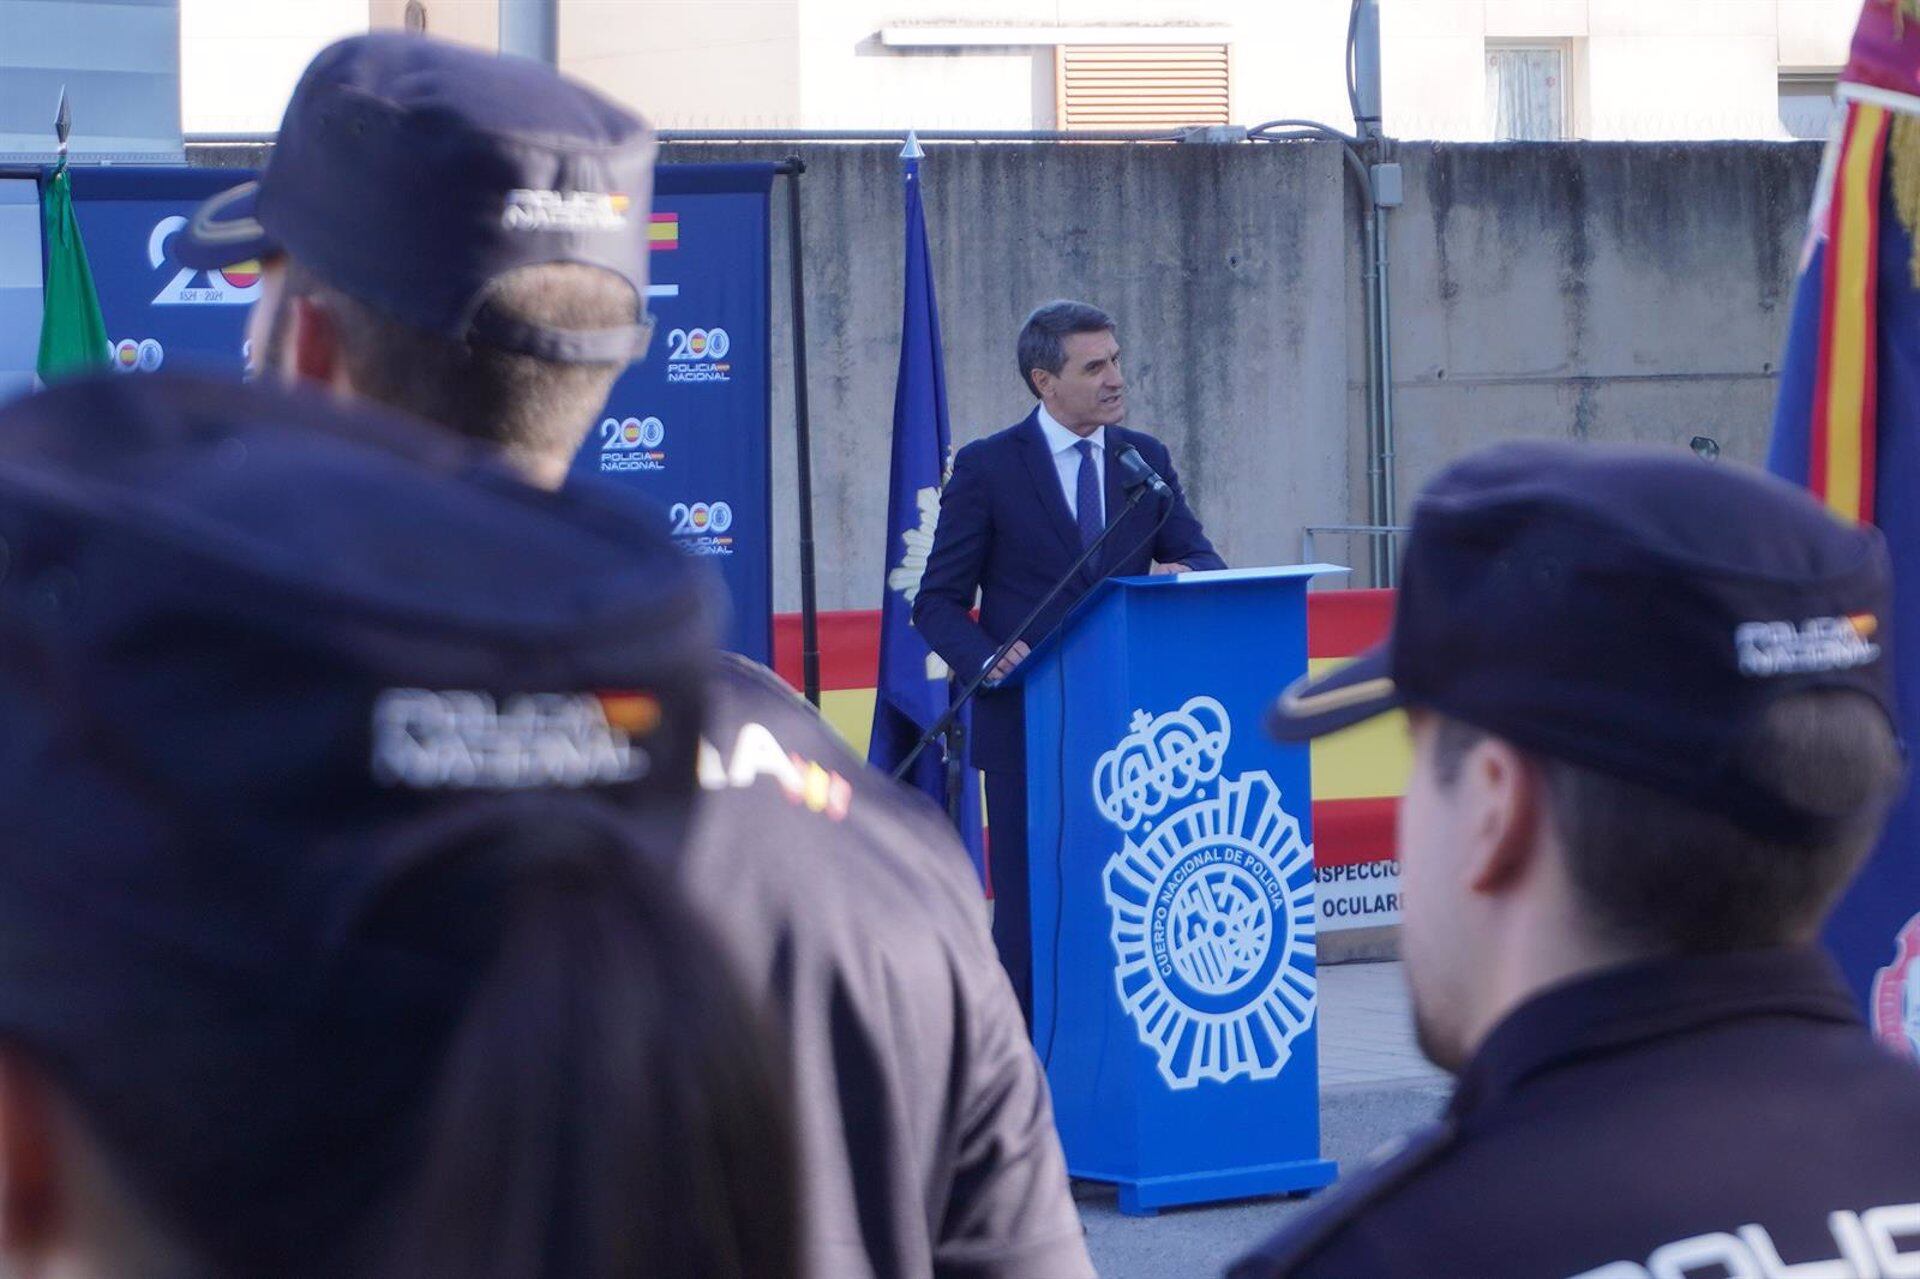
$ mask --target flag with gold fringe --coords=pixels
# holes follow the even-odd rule
[[[1889,636],[1906,732],[1920,731],[1920,505],[1910,496],[1920,491],[1920,217],[1920,0],[1866,0],[1839,90],[1839,117],[1818,178],[1785,354],[1769,459],[1770,470],[1808,487],[1841,518],[1877,523],[1887,536],[1895,568],[1896,602]],[[1836,911],[1825,940],[1865,1005],[1876,1036],[1902,1054],[1920,1059],[1920,799],[1909,786],[1871,859]]]

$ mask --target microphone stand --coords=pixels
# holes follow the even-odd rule
[[[1016,643],[1020,642],[1027,629],[1077,576],[1080,570],[1102,547],[1149,491],[1148,482],[1144,480],[1131,488],[1127,503],[1118,517],[1110,519],[1100,535],[1086,547],[1082,554],[967,683],[957,697],[951,699],[948,710],[923,732],[912,749],[890,775],[898,781],[905,775],[926,748],[958,726],[960,713],[986,682],[991,673]],[[955,758],[951,738],[948,744],[950,769]],[[950,790],[949,803],[953,802]]]
[[[943,748],[945,752],[945,776],[947,804],[950,821],[956,831],[964,831],[964,799],[963,788],[966,770],[965,759],[966,754],[965,745],[966,725],[956,717],[948,728]],[[960,687],[958,679],[950,674],[948,684],[951,705],[956,690]]]

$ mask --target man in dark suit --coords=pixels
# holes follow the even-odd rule
[[[1119,427],[1127,409],[1114,321],[1105,312],[1084,303],[1056,300],[1031,313],[1016,344],[1021,375],[1040,403],[1025,421],[960,449],[943,492],[939,522],[913,610],[913,623],[935,651],[963,678],[978,672],[1087,547],[1127,505],[1119,467],[1108,456],[1131,444],[1172,489],[1171,499],[1150,496],[1131,512],[1071,584],[1022,634],[977,700],[971,734],[971,761],[986,774],[994,940],[1030,1024],[1032,1011],[1024,734],[1021,693],[1017,688],[994,688],[1093,586],[1104,577],[1225,568],[1182,496],[1167,448],[1152,436]],[[969,615],[979,594],[979,622]]]

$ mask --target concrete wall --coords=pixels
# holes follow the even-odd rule
[[[1812,143],[1680,145],[1585,144],[1405,147],[1399,157],[1406,166],[1407,204],[1392,221],[1398,479],[1403,505],[1439,465],[1479,442],[1516,435],[1685,445],[1696,434],[1716,438],[1730,457],[1754,462],[1764,458],[1783,336],[1820,147]]]
[[[1346,520],[1349,482],[1346,220],[1339,150],[1327,144],[1267,148],[936,146],[923,166],[956,444],[1010,425],[1032,409],[1013,356],[1017,328],[1035,304],[1063,295],[1094,301],[1117,316],[1133,403],[1130,422],[1167,440],[1183,481],[1229,560],[1244,563],[1296,558],[1300,525]],[[901,197],[896,147],[806,147],[803,201],[821,607],[876,608],[882,595],[887,466],[901,299]],[[794,528],[785,240],[776,235],[775,312],[776,528]],[[738,157],[747,149],[671,146],[669,161]],[[776,565],[780,608],[797,607],[797,589],[789,565]]]
[[[1361,262],[1356,209],[1339,150],[1328,143],[1270,146],[932,145],[923,168],[957,443],[1016,422],[1032,404],[1014,369],[1013,336],[1031,306],[1060,294],[1094,300],[1119,318],[1136,424],[1168,440],[1188,493],[1231,563],[1295,560],[1301,525],[1358,522],[1366,515]],[[1400,145],[1408,202],[1389,218],[1399,485],[1402,509],[1437,468],[1474,445],[1515,436],[1647,441],[1684,449],[1692,435],[1713,436],[1731,458],[1758,460],[1764,452],[1792,283],[1820,148],[1813,143]],[[823,609],[876,608],[882,596],[886,476],[901,297],[901,196],[895,147],[809,146],[802,180],[820,597]],[[796,529],[784,180],[774,194],[775,519],[785,546]],[[781,156],[793,149],[673,145],[667,162]],[[776,551],[777,607],[798,607],[795,562]],[[1366,548],[1327,538],[1321,555],[1363,565]],[[258,162],[258,151],[227,150],[228,163]]]
[[[1365,520],[1361,255],[1353,202],[1333,146],[1264,147],[934,147],[924,166],[957,441],[1014,422],[1031,404],[1013,369],[1012,338],[1029,307],[1060,293],[1092,300],[1116,314],[1135,395],[1132,423],[1167,438],[1189,493],[1231,563],[1295,560],[1301,526]],[[1408,203],[1389,222],[1401,511],[1433,471],[1473,445],[1516,435],[1655,442],[1683,448],[1694,434],[1715,437],[1730,457],[1756,461],[1764,454],[1784,327],[1819,148],[1812,144],[1403,145]],[[881,596],[886,457],[900,302],[899,188],[892,148],[807,148],[803,198],[822,607],[874,608]],[[776,525],[793,529],[789,336],[785,333],[785,242],[776,236]],[[738,157],[745,149],[672,146],[670,161]],[[1321,554],[1363,565],[1365,546],[1323,537]],[[798,606],[792,571],[779,566],[780,608]]]

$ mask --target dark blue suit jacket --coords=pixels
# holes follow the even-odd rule
[[[1017,425],[965,446],[955,457],[953,472],[944,489],[936,535],[913,608],[913,623],[929,644],[963,679],[971,678],[1079,556],[1082,544],[1036,412]],[[1194,570],[1225,568],[1181,494],[1167,447],[1143,432],[1107,427],[1109,451],[1131,443],[1174,491],[1173,510],[1158,534],[1148,537],[1166,501],[1149,493],[1108,540],[1101,552],[1022,636],[1032,645],[1045,637],[1082,595],[1104,577],[1146,574],[1152,561],[1185,563]],[[1024,729],[1018,688],[982,691],[973,718],[970,757],[977,767],[1000,772],[1024,769]],[[1118,468],[1109,455],[1105,468],[1105,510],[1110,522],[1127,506]],[[968,616],[980,592],[980,622]]]

